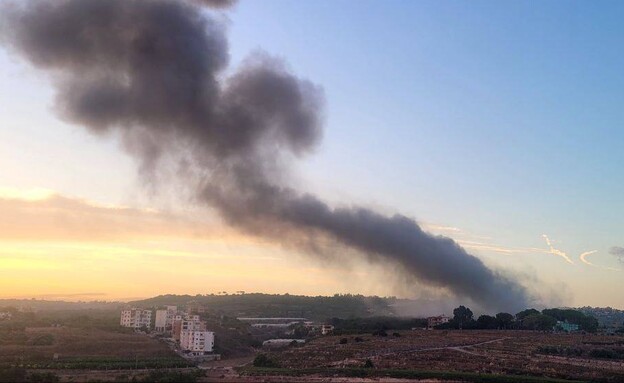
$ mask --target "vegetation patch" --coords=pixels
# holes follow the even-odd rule
[[[549,383],[571,383],[576,381],[542,377],[487,374],[483,374],[464,372],[428,371],[414,370],[383,369],[365,368],[342,368],[338,369],[324,368],[305,369],[265,368],[248,367],[240,370],[240,373],[244,375],[263,376],[304,376],[309,375],[338,376],[370,378],[426,379],[457,380],[466,382],[479,383],[507,382],[510,383],[534,383],[538,382]]]

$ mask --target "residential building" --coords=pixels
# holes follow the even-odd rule
[[[167,327],[167,310],[156,310],[155,317],[155,331],[160,332],[165,332]]]
[[[557,321],[557,325],[554,327],[557,329],[561,329],[562,331],[569,332],[574,332],[579,331],[579,325],[577,324],[573,324],[566,321]]]
[[[206,331],[206,326],[205,322],[199,320],[199,315],[176,315],[172,327],[172,332],[173,338],[177,341],[181,341],[181,335],[182,331],[186,330],[197,331]]]
[[[155,330],[158,332],[168,332],[172,331],[173,322],[177,314],[177,306],[166,306],[166,309],[161,309],[156,311],[155,324]]]
[[[327,335],[333,332],[334,328],[334,326],[330,325],[322,325],[321,328],[321,334],[323,335]]]
[[[186,329],[181,331],[180,338],[180,345],[181,349],[188,352],[193,355],[201,355],[212,352],[214,348],[214,333],[206,330],[196,330]]]
[[[427,319],[429,329],[433,329],[435,327],[439,325],[444,324],[449,322],[450,318],[444,315],[439,316],[429,317]]]
[[[187,312],[190,314],[199,314],[204,313],[207,311],[205,306],[196,301],[192,301],[187,304]]]
[[[145,327],[149,329],[151,328],[152,311],[136,308],[121,311],[120,325],[124,327],[128,327],[138,329]]]

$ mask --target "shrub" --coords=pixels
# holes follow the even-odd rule
[[[374,368],[374,364],[373,364],[372,360],[368,359],[365,361],[364,368]]]
[[[41,373],[36,372],[29,375],[28,380],[29,382],[46,383],[55,383],[60,382],[60,377],[57,375],[51,372],[47,372]]]
[[[537,350],[539,353],[546,354],[560,354],[561,352],[559,348],[555,346],[539,346]]]
[[[341,344],[346,344],[348,343],[348,339],[346,338],[341,338],[339,342]]]
[[[253,364],[254,367],[275,368],[279,367],[279,365],[277,362],[270,358],[265,354],[260,354],[254,359]]]
[[[54,344],[54,339],[53,335],[49,334],[46,334],[35,337],[32,344],[35,346],[48,346]]]
[[[611,359],[615,359],[619,357],[618,356],[617,353],[611,350],[605,349],[595,349],[590,351],[589,356],[595,358]]]
[[[0,367],[0,382],[26,382],[26,370],[22,368],[4,368]]]

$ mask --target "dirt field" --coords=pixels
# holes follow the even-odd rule
[[[0,361],[27,360],[52,360],[56,353],[60,359],[69,358],[82,358],[109,357],[130,359],[141,358],[157,358],[172,357],[176,355],[163,343],[147,336],[131,333],[123,333],[111,332],[95,329],[69,328],[62,327],[58,328],[51,327],[49,328],[28,328],[25,332],[29,340],[24,344],[12,344],[0,346]],[[51,339],[51,344],[37,345],[33,344],[34,340],[43,336]]]
[[[470,381],[475,382],[496,382],[503,375],[535,378],[534,380],[522,378],[516,382],[542,381],[543,377],[584,381],[624,382],[624,359],[591,357],[595,350],[618,352],[624,348],[624,337],[588,335],[577,334],[573,335],[518,331],[426,331],[401,331],[399,336],[382,337],[369,335],[319,337],[302,346],[264,352],[279,364],[278,368],[262,370],[250,367],[253,357],[223,360],[202,365],[205,375],[199,381],[210,382],[361,382],[402,382],[409,378],[432,382]],[[134,368],[134,361],[152,358],[170,358],[175,356],[163,343],[144,335],[110,332],[92,329],[36,328],[27,330],[29,339],[35,339],[41,335],[52,335],[52,345],[33,345],[30,341],[26,344],[0,347],[0,360],[51,360],[56,352],[61,360],[80,360],[114,358],[133,362],[125,371],[114,368],[81,368],[76,366],[51,370],[65,381],[78,381],[94,379],[113,380],[120,376],[130,376],[149,373],[151,367]],[[372,362],[373,368],[363,368],[367,359]]]
[[[620,348],[624,343],[623,337],[574,334],[574,335],[518,331],[407,331],[400,333],[400,337],[376,337],[369,335],[360,335],[360,342],[356,341],[356,336],[332,336],[315,339],[304,346],[273,352],[269,354],[281,367],[291,369],[346,368],[361,368],[369,358],[376,369],[399,370],[452,371],[488,374],[504,374],[538,376],[568,379],[614,381],[624,381],[624,360],[592,358],[587,356],[594,349]],[[562,350],[573,350],[579,354],[574,356],[555,355],[543,353],[544,346]],[[348,339],[346,345],[339,342],[344,338]]]

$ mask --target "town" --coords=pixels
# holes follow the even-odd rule
[[[133,307],[122,310],[120,316],[120,326],[133,329],[136,333],[156,335],[165,342],[182,357],[196,361],[220,360],[221,355],[214,353],[215,339],[215,332],[208,330],[206,321],[200,319],[201,315],[207,311],[204,307],[195,303],[190,303],[184,311],[173,305],[168,305],[163,308],[148,309]],[[306,336],[317,334],[328,335],[332,333],[334,326],[327,324],[318,324],[305,318],[284,318],[276,317],[262,318],[240,317],[235,320],[247,324],[256,335],[279,334],[289,336],[298,335],[295,329],[301,326],[306,329]],[[288,345],[293,342],[304,343],[306,339],[279,338],[277,339],[264,339],[262,343],[264,347],[277,347]]]

